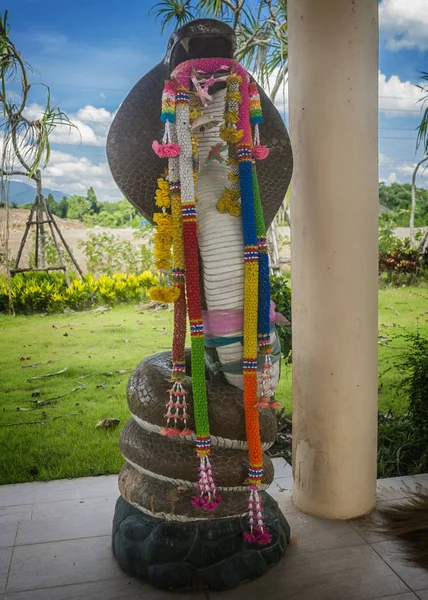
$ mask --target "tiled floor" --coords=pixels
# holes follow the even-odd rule
[[[428,600],[428,572],[410,566],[401,559],[398,545],[386,536],[370,530],[365,519],[348,522],[323,520],[307,516],[296,509],[291,502],[289,489],[291,485],[291,469],[283,461],[275,459],[276,479],[270,491],[278,501],[291,526],[292,542],[283,561],[262,578],[226,593],[200,592],[179,595],[155,589],[122,573],[112,556],[110,548],[110,535],[113,510],[118,495],[117,476],[80,479],[0,487],[0,600],[165,600],[178,597],[199,600],[289,600],[409,600],[413,599]],[[379,481],[378,492],[380,502],[406,497],[417,485],[428,486],[428,476]]]

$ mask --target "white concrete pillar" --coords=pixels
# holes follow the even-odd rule
[[[378,126],[377,117],[378,39],[377,0],[288,0],[290,131],[295,163],[291,189],[292,245],[293,403],[293,501],[302,510],[310,514],[328,518],[345,519],[368,513],[375,505],[377,435],[377,272],[378,209]]]

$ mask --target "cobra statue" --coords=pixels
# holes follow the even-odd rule
[[[120,433],[120,449],[126,462],[119,476],[120,493],[113,526],[113,549],[121,567],[131,573],[142,576],[157,586],[178,589],[201,587],[226,589],[259,576],[282,558],[289,540],[289,528],[275,501],[265,491],[274,477],[273,464],[265,452],[275,441],[276,433],[275,403],[269,397],[264,408],[246,409],[245,348],[242,341],[250,271],[243,259],[243,247],[247,248],[242,174],[240,170],[243,219],[236,217],[240,213],[238,167],[234,175],[229,158],[238,122],[238,86],[252,79],[232,61],[236,42],[233,29],[218,20],[204,19],[186,24],[170,37],[165,58],[136,84],[121,105],[108,134],[107,153],[112,175],[126,198],[150,221],[160,225],[182,219],[186,265],[186,295],[180,277],[184,270],[175,269],[174,274],[184,311],[187,297],[192,337],[192,351],[186,350],[180,363],[168,351],[144,359],[129,379],[127,395],[131,418]],[[249,103],[261,126],[262,150],[269,146],[269,158],[258,163],[254,190],[260,191],[262,220],[268,227],[285,196],[292,172],[292,156],[289,138],[283,120],[262,89],[253,82]],[[248,430],[250,409],[255,419],[263,453],[259,471],[250,468]],[[279,344],[271,321],[269,358],[270,390],[276,387],[280,372]],[[158,185],[167,166],[172,218],[168,194],[159,216],[153,198],[163,197]],[[175,295],[175,332],[181,323],[181,335],[174,335],[184,347],[183,315]],[[186,167],[196,172],[189,183],[198,202],[186,204]],[[198,112],[191,121],[186,122],[186,105],[193,94],[198,100]],[[174,217],[173,190],[181,192],[182,217]],[[224,114],[231,115],[229,143],[222,142]],[[192,91],[190,95],[176,83],[187,69]],[[261,526],[241,535],[248,526],[248,505]],[[200,294],[203,319],[194,318],[194,296]],[[201,337],[206,354],[203,366],[196,359]],[[222,210],[218,200],[231,181],[231,190]],[[197,162],[186,144],[191,138],[197,146]],[[209,432],[202,436],[198,430],[205,421],[209,422]],[[215,65],[217,73],[204,73],[204,65]],[[257,484],[248,499],[251,476]],[[201,368],[205,388],[199,393]],[[246,145],[237,146],[242,158]],[[171,389],[174,372],[180,375]],[[191,280],[192,263],[198,270]],[[198,402],[197,393],[207,400]],[[272,322],[275,312],[269,307]],[[199,485],[200,497],[194,499]],[[256,151],[249,158],[253,164]]]

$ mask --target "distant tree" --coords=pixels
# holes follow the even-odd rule
[[[59,206],[51,192],[50,194],[49,192],[47,199],[46,199],[48,206],[50,210],[54,215],[59,216]]]
[[[98,214],[101,210],[101,203],[98,202],[96,194],[93,188],[94,187],[90,187],[87,192],[87,196],[86,197],[88,202],[89,202],[91,214]]]
[[[68,214],[68,199],[65,195],[58,204],[58,215],[62,218],[67,218]]]
[[[91,206],[89,202],[86,197],[74,195],[67,199],[68,208],[67,211],[67,218],[72,219],[76,219],[82,221],[85,214],[91,214]]]

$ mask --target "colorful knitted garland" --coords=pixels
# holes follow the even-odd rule
[[[245,419],[249,459],[249,470],[246,482],[250,488],[248,511],[249,531],[244,533],[247,542],[265,544],[270,541],[270,535],[264,526],[263,513],[259,491],[263,476],[263,457],[260,437],[258,406],[268,406],[272,386],[272,371],[269,311],[270,307],[269,267],[264,224],[254,160],[267,157],[268,149],[260,144],[259,124],[263,121],[259,94],[255,83],[248,84],[248,77],[244,69],[235,61],[221,58],[193,60],[179,65],[172,74],[172,81],[166,82],[162,99],[162,120],[165,124],[165,133],[161,144],[154,142],[152,147],[160,157],[169,156],[169,175],[172,217],[168,227],[172,227],[174,250],[174,285],[179,291],[175,305],[173,355],[173,386],[167,408],[167,432],[180,433],[176,425],[182,420],[185,424],[187,408],[183,383],[185,369],[184,358],[185,319],[186,303],[184,287],[186,291],[191,340],[192,381],[197,453],[200,459],[198,493],[192,500],[194,507],[213,511],[221,499],[217,492],[209,459],[210,449],[210,436],[205,376],[204,327],[202,317],[199,281],[200,269],[198,256],[195,193],[197,174],[197,145],[190,134],[190,112],[195,119],[201,114],[193,103],[189,109],[191,81],[204,104],[210,101],[208,90],[215,77],[198,81],[198,73],[212,73],[228,71],[225,113],[225,121],[220,130],[220,137],[229,144],[230,187],[226,187],[217,205],[219,211],[242,217],[244,244],[244,316],[243,331],[244,349],[243,366]],[[261,403],[259,399],[257,374],[258,352],[266,356],[260,384]],[[158,195],[163,201],[163,183]],[[253,147],[251,125],[255,126]],[[163,217],[157,220],[166,225],[167,220]],[[190,433],[185,427],[184,434]]]

